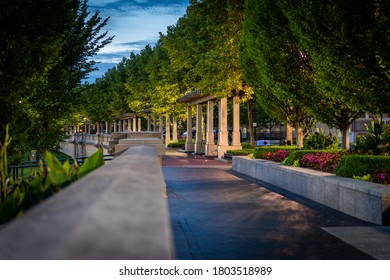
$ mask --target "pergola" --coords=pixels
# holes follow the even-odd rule
[[[229,145],[228,132],[228,114],[227,110],[228,98],[224,97],[220,99],[212,95],[206,95],[197,90],[188,93],[177,99],[177,102],[187,104],[187,138],[185,148],[185,152],[193,152],[196,154],[204,154],[207,156],[218,156],[219,159],[223,158],[227,150],[238,150],[242,149],[240,138],[240,115],[239,96],[237,95],[233,96],[233,116],[232,139],[231,145]],[[219,102],[218,115],[218,141],[216,146],[214,140],[214,129],[213,125],[214,121],[214,102]],[[202,116],[204,104],[207,104],[206,119],[206,142],[203,146]],[[196,132],[195,145],[192,140],[192,107],[196,106]]]

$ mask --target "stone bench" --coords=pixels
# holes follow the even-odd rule
[[[27,212],[25,215],[4,225],[0,229],[0,259],[102,259],[134,259],[138,260],[147,259],[156,260],[173,258],[173,248],[169,215],[165,193],[165,186],[155,147],[149,146],[137,146],[126,151],[118,157],[74,183]]]
[[[347,178],[337,176],[333,174],[297,167],[286,166],[275,162],[259,159],[253,159],[236,155],[233,159],[232,169],[237,172],[253,178],[261,182],[265,182],[299,195],[360,219],[380,225],[390,225],[390,187],[384,185]]]

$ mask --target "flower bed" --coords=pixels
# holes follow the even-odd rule
[[[336,169],[338,164],[340,161],[342,156],[341,153],[332,153],[322,152],[318,152],[314,154],[306,154],[299,160],[300,164],[301,167],[305,167],[321,171],[326,172],[334,173]]]
[[[271,146],[269,147],[259,147],[255,149],[253,157],[282,163],[281,164],[299,167],[303,167],[330,173],[334,173],[339,176],[363,180],[388,185],[390,185],[390,156],[353,155],[349,152],[337,149],[329,150],[302,150],[292,146]]]
[[[263,155],[263,159],[270,160],[278,162],[282,162],[283,161],[289,156],[291,152],[290,151],[279,149],[281,150],[279,150],[275,152],[265,152]]]

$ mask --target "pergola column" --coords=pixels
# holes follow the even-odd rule
[[[219,101],[219,127],[218,148],[218,158],[220,159],[224,157],[224,155],[229,148],[228,143],[228,130],[227,123],[228,125],[227,118],[227,97],[223,98]]]
[[[142,131],[141,130],[141,117],[138,117],[138,132]]]
[[[214,139],[214,102],[212,101],[208,101],[207,104],[207,112],[206,123],[207,121],[206,130],[207,128],[206,135],[206,139],[205,152],[206,156],[216,155],[217,147],[215,144]]]
[[[107,120],[105,123],[105,128],[106,134],[109,134],[109,126]]]
[[[195,149],[195,154],[200,154],[204,153],[204,147],[202,147],[202,135],[203,137],[202,128],[202,104],[197,104],[196,107],[196,130]]]
[[[185,149],[186,152],[190,152],[194,151],[194,146],[192,142],[192,110],[191,106],[188,106],[187,109],[187,136],[186,140]]]
[[[232,142],[232,149],[234,150],[238,150],[242,149],[241,143],[240,130],[240,110],[239,95],[238,97],[237,95],[233,97],[233,123]]]
[[[137,131],[137,126],[136,117],[133,117],[133,127],[132,131],[135,132]]]
[[[96,127],[97,125],[96,133],[99,134],[100,132],[100,122],[97,122]]]
[[[156,132],[157,132],[157,116],[155,112],[153,115],[153,131]]]
[[[158,131],[161,135],[161,139],[163,139],[163,116],[161,115],[159,115],[159,122]]]
[[[177,131],[177,117],[175,116],[173,116],[173,127],[172,138],[172,142],[176,142],[174,143],[178,142]]]
[[[166,121],[165,138],[165,145],[168,146],[168,144],[172,142],[171,140],[170,131],[170,118],[169,114],[166,114]]]
[[[130,132],[131,132],[131,123],[130,119],[127,119],[127,131]]]
[[[151,130],[151,117],[149,113],[147,116],[147,131],[150,132]]]
[[[117,131],[117,123],[115,119],[114,124],[114,131],[112,132],[116,133]]]

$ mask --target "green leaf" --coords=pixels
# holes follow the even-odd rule
[[[63,187],[71,182],[70,177],[65,170],[65,169],[61,164],[59,160],[52,154],[48,152],[45,155],[47,167],[48,168],[47,181],[45,185],[44,191],[46,191],[47,187],[51,184],[55,187]],[[59,190],[55,188],[54,191],[55,191]]]
[[[101,148],[97,151],[86,160],[82,165],[79,171],[78,172],[78,177],[80,178],[92,171],[96,169],[104,164],[104,159]]]

